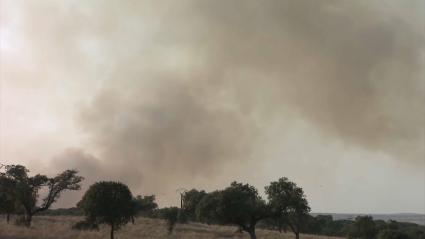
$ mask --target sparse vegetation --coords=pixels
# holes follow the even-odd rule
[[[22,220],[23,224],[29,227],[31,224],[33,215],[49,209],[52,204],[57,201],[63,191],[68,190],[79,190],[81,181],[84,179],[76,174],[79,173],[75,170],[67,170],[52,178],[46,177],[48,176],[38,174],[34,176],[29,176],[28,174],[29,170],[25,167],[21,165],[6,165],[6,171],[1,175],[2,181],[8,181],[7,187],[7,195],[13,195],[8,198],[14,198],[14,204],[22,208],[25,213]],[[45,188],[47,192],[40,206],[37,203],[40,189]]]
[[[90,221],[84,220],[83,221],[79,221],[72,225],[72,229],[77,230],[99,230],[99,228],[98,224],[95,223]]]
[[[149,239],[167,239],[171,238],[178,239],[223,239],[227,238],[242,239],[248,239],[250,235],[237,232],[233,226],[229,226],[207,225],[198,223],[176,224],[171,236],[166,229],[168,224],[165,220],[137,217],[134,225],[124,227],[120,230],[116,232],[116,237],[120,239],[134,239],[138,238]],[[35,216],[32,228],[20,227],[11,224],[7,225],[4,219],[0,223],[0,238],[5,239],[99,239],[104,239],[109,237],[109,227],[104,225],[99,225],[99,230],[72,230],[71,228],[75,223],[84,219],[83,217],[63,216]],[[257,235],[258,239],[293,239],[293,234],[281,234],[276,231],[271,230],[257,229]],[[325,239],[330,238],[325,236],[305,235],[301,235],[301,239]]]
[[[166,220],[167,224],[167,229],[169,234],[171,234],[172,233],[175,226],[179,219],[179,217],[180,209],[176,207],[165,207],[167,208],[163,208],[156,211],[155,216],[156,218],[160,218]]]
[[[133,197],[131,191],[125,184],[118,182],[97,182],[89,188],[75,208],[50,210],[49,208],[59,197],[63,190],[78,190],[83,179],[75,170],[67,170],[53,178],[42,175],[28,176],[28,170],[22,165],[5,166],[5,172],[0,173],[0,213],[5,214],[7,219],[2,222],[7,226],[7,230],[0,229],[0,238],[56,238],[38,231],[44,226],[61,223],[69,226],[61,228],[61,238],[78,238],[77,234],[85,238],[104,238],[104,224],[108,224],[110,238],[113,239],[116,231],[131,221],[139,228],[138,224],[154,224],[155,235],[137,228],[129,234],[125,233],[126,238],[138,238],[143,235],[150,235],[144,238],[162,238],[166,237],[187,238],[211,238],[222,237],[243,238],[247,235],[252,239],[256,239],[258,230],[260,238],[288,238],[287,230],[292,230],[295,239],[299,239],[301,233],[331,236],[341,236],[356,239],[425,239],[425,227],[412,223],[402,223],[394,221],[375,220],[370,216],[358,216],[353,220],[333,220],[332,216],[326,215],[311,216],[309,204],[302,188],[284,177],[265,186],[266,201],[261,198],[256,188],[248,184],[234,182],[224,189],[209,192],[193,189],[182,194],[182,208],[172,207],[158,208],[155,195]],[[20,225],[31,226],[32,218],[37,213],[44,216],[38,217],[39,224],[30,228],[38,232],[28,237],[28,230],[15,227]],[[46,195],[38,207],[39,189],[46,187]],[[8,224],[11,213],[15,219],[15,224]],[[136,214],[144,218],[135,218]],[[48,217],[54,214],[58,217]],[[159,233],[160,227],[163,232]]]

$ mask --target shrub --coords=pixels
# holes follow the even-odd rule
[[[99,226],[95,223],[84,220],[85,221],[80,221],[76,223],[72,226],[72,229],[77,230],[94,230],[98,231],[99,230]]]

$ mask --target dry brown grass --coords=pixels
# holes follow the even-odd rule
[[[165,221],[156,219],[138,218],[133,226],[131,223],[124,227],[116,233],[116,239],[150,238],[154,239],[167,238],[177,238],[198,239],[203,238],[207,239],[220,238],[228,238],[249,239],[248,235],[237,233],[235,227],[206,225],[195,223],[177,225],[173,233],[168,235]],[[99,231],[80,231],[71,229],[71,225],[82,219],[78,217],[55,217],[41,216],[35,218],[31,228],[18,227],[12,223],[7,225],[4,219],[0,219],[0,239],[105,239],[109,238],[109,228],[103,225]],[[277,232],[268,230],[257,230],[257,235],[259,239],[278,239],[294,238],[293,234],[281,234]],[[312,235],[301,235],[301,239],[324,239],[329,237],[316,236]]]

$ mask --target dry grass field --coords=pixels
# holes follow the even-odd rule
[[[116,239],[150,238],[154,239],[167,238],[179,238],[198,239],[202,238],[211,239],[226,238],[249,239],[246,233],[241,234],[236,232],[236,227],[217,226],[213,226],[196,223],[177,225],[173,233],[169,236],[166,229],[166,222],[161,220],[156,219],[138,218],[133,226],[131,223],[124,227],[116,233]],[[109,230],[105,225],[98,231],[79,231],[71,229],[71,225],[82,218],[77,217],[70,217],[66,216],[60,217],[39,216],[41,217],[35,217],[31,228],[27,228],[15,226],[13,223],[7,224],[2,217],[0,221],[0,239],[105,239],[109,238]],[[257,230],[257,237],[260,239],[273,239],[294,238],[293,234],[281,234],[275,231],[263,230]],[[302,235],[301,239],[324,239],[329,237],[316,236],[310,235]]]

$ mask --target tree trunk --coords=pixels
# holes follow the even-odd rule
[[[114,224],[111,224],[110,238],[110,239],[114,239]]]
[[[8,225],[10,221],[10,213],[7,213],[6,217],[7,223]]]
[[[250,227],[246,230],[249,234],[251,239],[256,239],[255,227]]]
[[[30,227],[32,222],[32,215],[31,213],[27,213],[25,216],[25,226]]]
[[[300,228],[299,225],[295,224],[297,225],[295,225],[289,223],[288,225],[291,229],[295,235],[296,239],[299,239]]]

